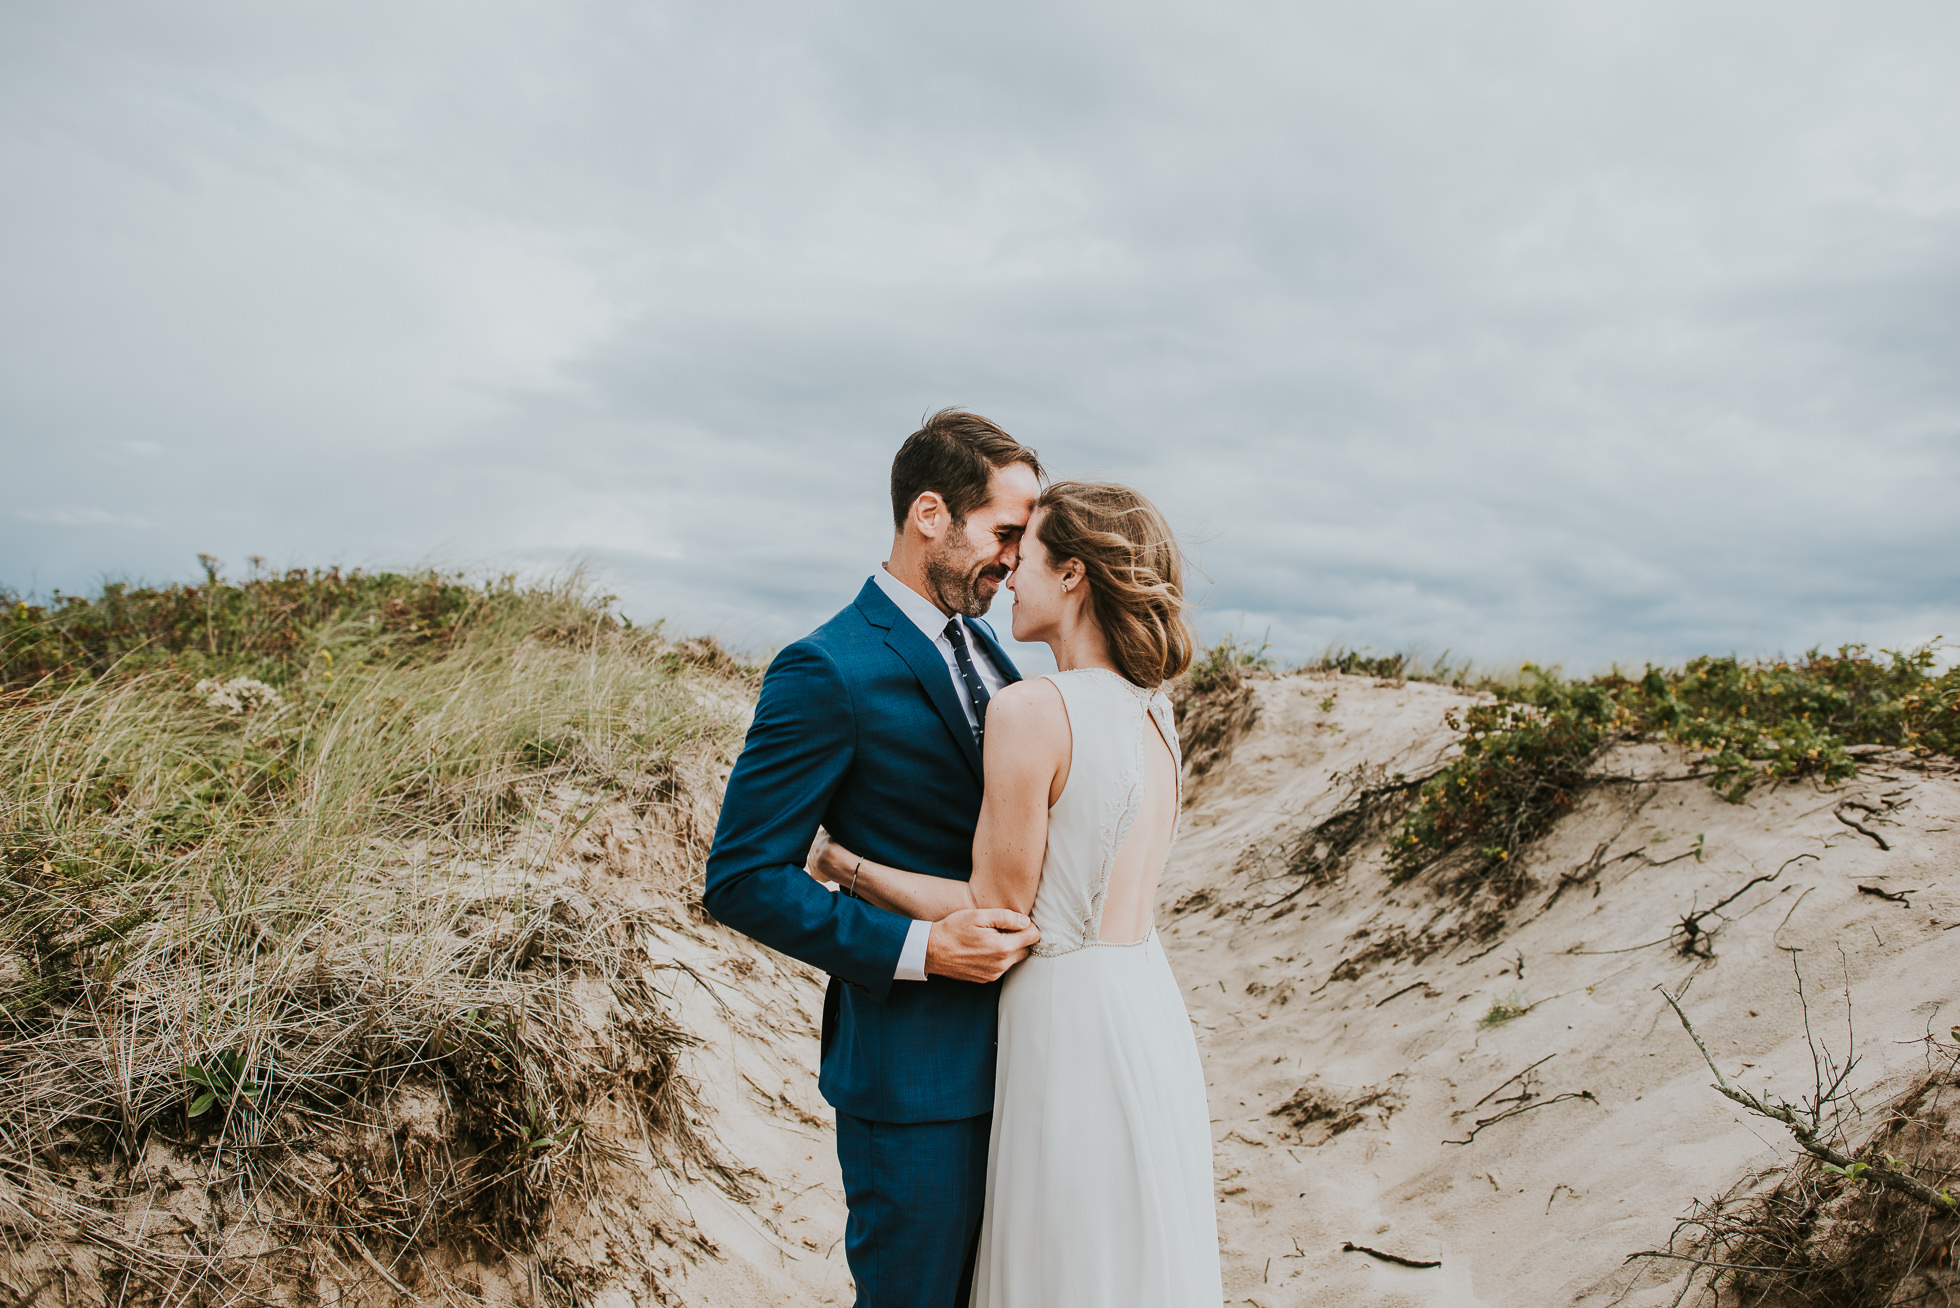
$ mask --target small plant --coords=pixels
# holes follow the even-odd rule
[[[584,1123],[574,1122],[556,1128],[552,1127],[547,1113],[534,1101],[527,1101],[527,1119],[519,1145],[523,1154],[528,1155],[543,1150],[547,1150],[573,1137],[584,1129]]]
[[[1503,997],[1493,999],[1489,1008],[1479,1021],[1480,1028],[1487,1029],[1502,1025],[1530,1013],[1535,1006],[1522,991],[1514,991]]]
[[[1408,879],[1439,858],[1455,854],[1471,876],[1481,876],[1508,863],[1529,843],[1572,807],[1612,722],[1610,700],[1596,693],[1574,693],[1551,711],[1536,704],[1503,700],[1471,706],[1459,719],[1453,712],[1446,721],[1462,730],[1461,754],[1428,782],[1391,841],[1391,876]]]
[[[181,1069],[186,1082],[198,1088],[186,1110],[188,1118],[199,1118],[221,1103],[228,1117],[240,1100],[252,1100],[259,1095],[263,1087],[250,1066],[247,1055],[243,1051],[219,1052],[203,1065],[188,1065]]]

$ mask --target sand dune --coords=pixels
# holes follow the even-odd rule
[[[1454,697],[1434,686],[1377,686],[1360,679],[1298,677],[1260,684],[1261,721],[1193,811],[1169,881],[1169,903],[1201,895],[1214,902],[1175,918],[1164,930],[1200,1031],[1212,1087],[1229,1299],[1266,1304],[1591,1304],[1611,1301],[1636,1280],[1619,1269],[1627,1254],[1660,1245],[1690,1202],[1791,1151],[1765,1122],[1740,1123],[1654,988],[1691,986],[1687,1005],[1727,1071],[1795,1095],[1812,1075],[1792,966],[1803,969],[1819,1036],[1842,1049],[1848,983],[1863,1085],[1872,1091],[1925,1068],[1923,1037],[1960,1011],[1960,938],[1945,932],[1960,922],[1960,783],[1873,760],[1859,781],[1837,788],[1785,785],[1733,806],[1684,771],[1674,750],[1625,746],[1603,761],[1602,771],[1657,780],[1599,788],[1531,854],[1534,888],[1495,940],[1460,939],[1426,956],[1386,956],[1334,981],[1374,940],[1438,929],[1436,897],[1423,883],[1394,888],[1366,852],[1347,876],[1271,909],[1287,878],[1260,869],[1259,852],[1335,804],[1335,774],[1364,762],[1419,766],[1449,746],[1439,717]],[[1703,924],[1711,957],[1683,956],[1680,920],[1771,874]],[[1847,796],[1884,810],[1886,852],[1833,815]],[[1315,1108],[1338,1100],[1355,1111],[1294,1127],[1284,1109],[1306,1086]],[[1398,1269],[1341,1249],[1349,1241],[1443,1264],[1435,1270]],[[1475,1130],[1515,1100],[1527,1075],[1531,1110]],[[1498,1025],[1483,1025],[1494,1004],[1530,1010]],[[1670,1303],[1674,1293],[1633,1290],[1625,1304]],[[1861,885],[1909,894],[1905,905],[1859,891]]]
[[[1444,714],[1470,697],[1440,686],[1306,673],[1253,684],[1260,713],[1248,735],[1194,790],[1165,884],[1158,921],[1196,1024],[1211,1090],[1227,1301],[1261,1306],[1671,1304],[1682,1268],[1627,1256],[1663,1245],[1688,1206],[1791,1154],[1788,1135],[1725,1101],[1654,987],[1678,990],[1725,1071],[1749,1086],[1799,1094],[1813,1067],[1794,981],[1801,970],[1817,1038],[1862,1060],[1853,1081],[1868,1108],[1926,1066],[1928,1032],[1946,1032],[1960,1006],[1960,778],[1897,755],[1869,754],[1858,780],[1834,787],[1787,783],[1726,804],[1669,748],[1623,745],[1600,763],[1609,776],[1527,858],[1528,889],[1494,934],[1477,934],[1490,917],[1423,882],[1394,886],[1382,868],[1380,832],[1363,830],[1343,858],[1308,859],[1306,876],[1286,866],[1303,832],[1342,810],[1364,769],[1422,773],[1453,747]],[[707,923],[666,942],[696,970],[671,984],[687,1026],[710,1037],[693,1059],[724,1148],[756,1172],[757,1199],[734,1205],[703,1183],[679,1195],[720,1257],[697,1255],[674,1284],[691,1304],[849,1302],[828,1112],[814,1091],[818,979]],[[1726,900],[1685,953],[1682,919]],[[1344,1248],[1351,1243],[1433,1267],[1407,1267]]]

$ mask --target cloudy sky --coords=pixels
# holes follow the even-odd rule
[[[763,648],[797,637],[847,600],[885,551],[888,457],[925,411],[958,402],[995,418],[1065,474],[1132,480],[1165,507],[1199,567],[1204,633],[1241,632],[1301,659],[1335,641],[1573,667],[1960,634],[1960,9],[1949,3],[1447,1],[949,4],[828,0],[137,3],[12,0],[0,22],[0,586],[27,593],[196,576],[199,550],[228,561],[548,571],[582,559],[631,613]]]

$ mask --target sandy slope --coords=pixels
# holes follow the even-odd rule
[[[711,923],[692,931],[664,930],[659,940],[686,969],[672,971],[664,988],[684,1025],[704,1040],[685,1070],[702,1088],[706,1115],[725,1155],[745,1168],[753,1196],[742,1202],[705,1178],[677,1186],[661,1178],[705,1241],[671,1263],[667,1286],[688,1304],[713,1305],[850,1303],[850,1281],[841,1246],[844,1212],[830,1111],[817,1092],[815,1073],[822,979],[808,969]]]
[[[1794,1096],[1812,1076],[1791,964],[1802,966],[1820,1036],[1845,1047],[1843,990],[1848,978],[1864,1087],[1924,1067],[1920,1038],[1960,1015],[1960,872],[1960,784],[1878,762],[1847,787],[1782,786],[1735,807],[1692,779],[1597,790],[1530,858],[1538,886],[1514,916],[1530,920],[1564,875],[1597,860],[1602,870],[1491,948],[1464,943],[1420,961],[1385,961],[1332,981],[1335,966],[1396,927],[1414,930],[1434,907],[1427,887],[1393,888],[1369,856],[1344,880],[1263,910],[1295,885],[1261,868],[1263,850],[1332,810],[1341,792],[1333,774],[1367,761],[1416,771],[1448,747],[1440,716],[1458,697],[1438,687],[1303,676],[1260,684],[1261,719],[1222,775],[1198,794],[1167,877],[1166,903],[1209,899],[1163,928],[1199,1028],[1212,1092],[1228,1301],[1266,1305],[1608,1303],[1669,1303],[1674,1291],[1643,1290],[1619,1267],[1628,1253],[1660,1244],[1693,1196],[1716,1193],[1788,1149],[1765,1124],[1741,1125],[1653,988],[1693,982],[1688,1008],[1727,1070]],[[1683,957],[1671,937],[1678,919],[1803,855],[1727,908],[1708,959]],[[1296,1129],[1272,1113],[1309,1083],[1323,1104],[1356,1104],[1357,1124],[1329,1138],[1330,1118]],[[1671,751],[1625,748],[1602,765],[1613,774],[1667,777],[1684,770]],[[1846,796],[1893,806],[1880,831],[1889,853],[1833,816]],[[1499,1088],[1532,1063],[1537,1108],[1464,1137],[1517,1090]],[[1348,1240],[1443,1266],[1410,1271],[1341,1248]],[[1479,1025],[1495,999],[1534,1006],[1493,1028]],[[1858,892],[1859,885],[1915,892],[1906,906]]]
[[[1843,1050],[1848,983],[1862,1086],[1873,1092],[1924,1065],[1922,1037],[1960,1017],[1960,824],[1960,781],[1879,757],[1846,787],[1782,786],[1729,806],[1661,748],[1622,748],[1602,766],[1614,775],[1655,779],[1599,788],[1529,858],[1535,884],[1496,941],[1452,943],[1419,960],[1382,941],[1450,930],[1432,887],[1391,887],[1368,844],[1345,875],[1316,887],[1285,871],[1276,855],[1301,830],[1335,811],[1349,789],[1340,776],[1363,764],[1420,773],[1451,747],[1443,713],[1467,698],[1442,687],[1306,674],[1257,684],[1260,719],[1226,764],[1195,789],[1166,880],[1159,923],[1199,1032],[1212,1098],[1227,1301],[1264,1306],[1668,1304],[1655,1263],[1621,1266],[1628,1253],[1660,1245],[1694,1196],[1714,1194],[1789,1151],[1784,1139],[1723,1101],[1654,988],[1693,982],[1688,1007],[1728,1072],[1796,1096],[1812,1075],[1792,966],[1802,969],[1819,1038]],[[708,923],[667,941],[695,973],[673,973],[668,988],[690,1028],[709,1037],[688,1068],[705,1087],[723,1148],[756,1171],[757,1199],[738,1206],[701,1182],[678,1195],[722,1257],[695,1256],[672,1284],[694,1304],[850,1302],[828,1112],[815,1092],[817,978]],[[1677,921],[1771,872],[1722,911],[1706,959],[1680,954]],[[1881,815],[1850,811],[1893,847],[1886,852],[1833,815],[1845,797],[1867,800]],[[1410,1270],[1341,1248],[1348,1241],[1441,1266]],[[1498,1000],[1530,1010],[1496,1026],[1480,1022]],[[1463,1144],[1481,1118],[1530,1105]],[[1860,892],[1858,885],[1913,893],[1905,905]],[[1562,876],[1596,870],[1549,901]]]

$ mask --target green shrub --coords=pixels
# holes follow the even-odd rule
[[[57,594],[41,606],[0,591],[0,690],[99,677],[111,672],[172,667],[199,676],[217,673],[244,674],[281,687],[316,662],[378,657],[434,657],[466,631],[503,621],[536,632],[579,628],[618,629],[621,624],[605,611],[606,598],[586,596],[579,588],[520,586],[513,576],[481,583],[434,571],[399,573],[300,569],[233,582],[220,577],[218,561],[205,556],[205,584],[139,588],[112,582],[94,597]]]
[[[1856,775],[1851,746],[1878,745],[1960,756],[1960,667],[1937,674],[1938,642],[1911,651],[1869,656],[1863,646],[1845,645],[1833,656],[1814,650],[1797,661],[1700,657],[1679,669],[1648,668],[1637,680],[1617,673],[1571,682],[1552,671],[1525,665],[1526,680],[1450,720],[1463,731],[1462,753],[1427,783],[1391,841],[1392,871],[1404,879],[1446,858],[1476,877],[1504,866],[1574,804],[1601,749],[1617,740],[1667,740],[1696,751],[1712,785],[1736,803],[1763,780],[1807,776],[1835,782]]]

